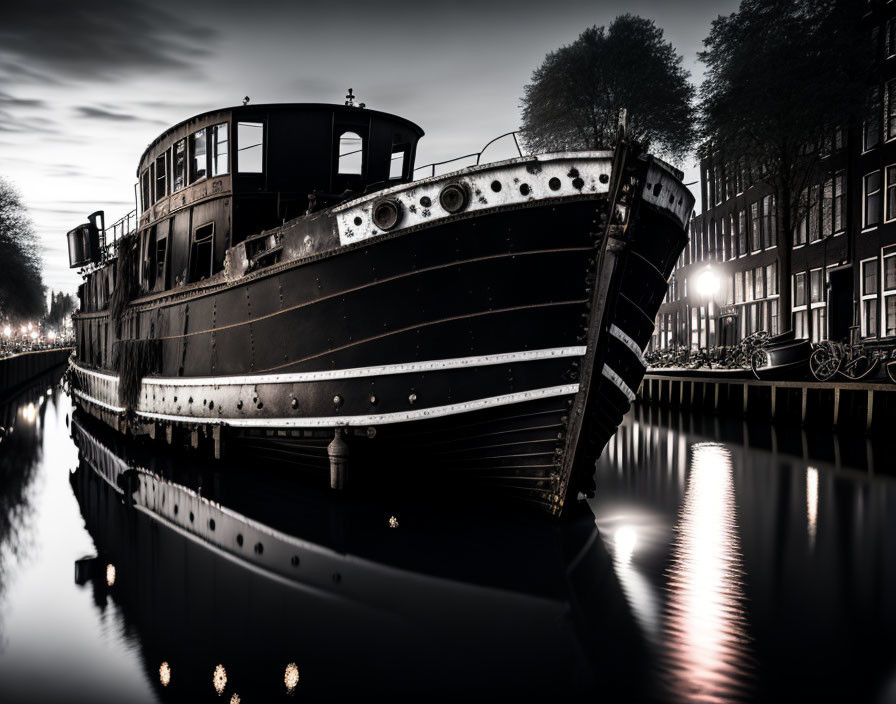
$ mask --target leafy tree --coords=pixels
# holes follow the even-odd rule
[[[541,66],[534,71],[531,82],[525,86],[522,101],[522,133],[527,146],[534,151],[607,148],[612,146],[615,140],[619,110],[624,107],[628,112],[628,124],[632,136],[646,147],[676,158],[685,157],[693,143],[694,99],[695,91],[689,80],[689,74],[682,66],[682,58],[670,43],[663,40],[663,31],[651,21],[628,13],[617,17],[607,28],[595,26],[586,29],[575,42],[548,54]]]
[[[0,315],[12,321],[28,318],[38,318],[43,312],[45,306],[41,273],[41,260],[38,243],[26,210],[16,189],[7,181],[0,177],[0,262],[3,268],[3,274],[0,278]]]
[[[714,21],[699,58],[708,68],[701,90],[700,116],[703,155],[712,157],[716,164],[748,163],[753,180],[770,188],[776,194],[779,259],[780,320],[790,322],[791,281],[790,268],[793,234],[807,211],[818,203],[799,196],[808,186],[821,182],[825,175],[820,171],[821,145],[830,140],[836,126],[848,127],[868,110],[869,83],[873,61],[867,38],[861,31],[860,17],[866,3],[848,0],[743,0],[737,12]]]

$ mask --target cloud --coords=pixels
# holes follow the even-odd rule
[[[78,117],[116,122],[145,123],[163,125],[168,124],[160,120],[148,119],[133,114],[120,112],[102,107],[98,106],[79,106],[74,109]]]
[[[112,3],[101,0],[46,0],[41,2],[20,2],[5,5],[3,22],[0,26],[0,53],[7,56],[7,72],[20,78],[30,74],[34,81],[48,72],[51,77],[64,76],[81,80],[119,77],[141,72],[191,69],[196,67],[197,60],[206,56],[217,32],[207,27],[198,27],[180,15],[144,0],[122,0]]]

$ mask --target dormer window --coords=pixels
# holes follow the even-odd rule
[[[348,131],[341,134],[339,139],[338,150],[339,158],[338,173],[341,175],[360,175],[362,172],[363,154],[363,142],[361,137],[357,133]]]

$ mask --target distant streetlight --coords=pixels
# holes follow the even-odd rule
[[[33,329],[33,324],[29,322],[27,326],[28,331],[34,330]]]
[[[3,333],[6,338],[10,337],[12,332],[11,327],[8,325],[4,327]]]
[[[55,340],[56,336],[56,335],[55,331],[50,330],[48,334],[48,338],[51,340]]]
[[[720,279],[710,267],[699,274],[696,281],[697,293],[701,296],[707,298],[713,297],[720,289]]]
[[[37,331],[32,331],[30,336],[32,340],[37,339],[38,335]]]

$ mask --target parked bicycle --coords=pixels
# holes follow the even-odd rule
[[[850,328],[850,340],[847,344],[825,340],[816,344],[810,357],[810,369],[814,377],[821,382],[829,380],[838,373],[851,380],[860,380],[871,375],[880,361],[887,354],[876,350],[867,350],[865,344],[861,339],[858,325]],[[891,372],[891,365],[887,364],[887,372],[892,381],[896,382],[896,378]]]

